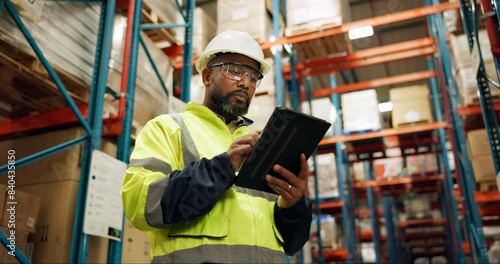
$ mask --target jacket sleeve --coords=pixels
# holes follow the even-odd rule
[[[310,237],[310,229],[312,218],[312,205],[310,199],[304,195],[295,205],[289,208],[279,208],[276,203],[274,211],[275,223],[284,241],[284,249],[286,254],[290,256],[298,252],[309,239]]]
[[[136,142],[122,186],[122,200],[125,213],[127,217],[136,228],[145,231],[166,227],[170,224],[190,220],[208,213],[227,189],[231,187],[235,180],[235,174],[226,152],[209,159],[201,159],[185,165],[183,161],[179,128],[175,122],[168,117],[154,119],[146,124],[137,137]]]

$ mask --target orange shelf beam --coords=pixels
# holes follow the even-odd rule
[[[478,103],[477,105],[473,105],[457,107],[457,114],[460,116],[466,116],[470,115],[481,114],[482,112],[481,106]],[[494,102],[494,108],[496,111],[500,111],[500,102]]]
[[[417,183],[435,181],[443,180],[445,178],[444,174],[438,174],[440,175],[427,176],[411,177],[399,179],[383,181],[378,181],[374,180],[362,182],[357,182],[353,185],[357,188],[375,187],[380,186],[385,186],[400,185],[413,183]]]
[[[319,142],[319,147],[327,147],[334,144],[338,142],[349,142],[376,138],[380,138],[395,135],[399,135],[416,133],[435,130],[436,129],[445,128],[449,125],[445,122],[434,122],[434,123],[419,125],[405,127],[384,129],[379,131],[373,132],[363,133],[351,135],[342,135],[324,139]]]
[[[364,60],[371,57],[378,57],[392,54],[402,52],[409,51],[424,47],[431,47],[435,46],[436,39],[429,37],[413,40],[412,40],[391,44],[355,51],[350,53],[343,56],[329,57],[307,62],[301,62],[296,64],[296,69],[300,71],[308,69],[341,63],[348,61]],[[290,69],[289,65],[283,67],[283,73],[289,73]]]
[[[496,190],[492,190],[494,191],[484,192],[474,192],[474,199],[476,203],[498,202],[500,202],[500,195],[498,191]]]
[[[345,23],[337,27],[325,29],[318,31],[292,36],[280,38],[273,42],[262,43],[261,47],[266,50],[277,44],[284,44],[288,43],[290,44],[308,41],[316,39],[340,34],[348,32],[351,29],[369,25],[374,27],[420,18],[447,10],[457,9],[460,7],[459,2],[446,2],[435,5],[412,9],[410,10],[392,13],[375,17]]]
[[[371,230],[363,230],[359,233],[361,233],[361,238],[363,242],[368,242],[373,240],[373,231]],[[381,241],[385,241],[387,240],[387,236],[385,235],[381,235],[380,239]]]
[[[345,261],[347,258],[348,254],[347,249],[343,249],[331,250],[323,249],[323,256],[325,261],[328,262],[341,261]],[[318,254],[316,251],[314,254],[315,258],[318,258]]]
[[[320,209],[326,209],[337,208],[341,208],[343,205],[343,201],[341,200],[337,200],[339,201],[332,201],[324,202],[320,203]]]
[[[422,71],[418,72],[382,78],[350,84],[342,85],[335,88],[325,88],[316,90],[311,93],[314,98],[329,96],[335,93],[343,93],[375,88],[380,87],[393,85],[397,84],[429,79],[437,76],[437,73],[434,71]]]
[[[396,61],[425,56],[429,56],[436,53],[435,40],[431,38],[423,38],[425,39],[420,39],[383,46],[354,52],[345,56],[328,58],[317,60],[313,62],[301,63],[297,63],[296,68],[298,78],[313,75],[348,69],[364,67]],[[290,79],[290,66],[283,66],[282,69],[285,79]]]
[[[17,133],[23,133],[40,129],[45,128],[54,127],[62,125],[74,124],[78,123],[76,116],[70,108],[66,108],[58,110],[49,112],[35,115],[0,121],[0,137],[11,135]],[[88,112],[88,105],[82,104],[77,106],[82,114],[84,118],[87,118]]]

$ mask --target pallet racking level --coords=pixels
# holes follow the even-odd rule
[[[324,139],[318,147],[318,153],[326,153],[333,150],[337,155],[337,166],[339,170],[339,184],[342,198],[340,201],[320,203],[317,207],[325,212],[338,213],[341,206],[346,244],[345,254],[338,254],[345,256],[348,262],[354,262],[358,260],[356,245],[358,241],[354,225],[353,193],[355,189],[375,188],[379,191],[388,185],[392,191],[398,185],[412,184],[416,186],[420,183],[425,191],[439,193],[442,208],[446,217],[446,231],[442,235],[449,237],[446,252],[439,252],[453,261],[465,261],[465,255],[462,245],[461,225],[455,200],[453,186],[456,177],[452,175],[447,161],[445,144],[447,138],[455,139],[457,127],[450,128],[449,123],[443,120],[440,111],[436,110],[435,114],[437,122],[422,126],[384,130],[355,135],[342,135],[340,126],[335,127],[335,137]],[[454,2],[439,3],[435,1],[425,1],[424,7],[383,16],[347,23],[340,26],[294,36],[283,37],[271,42],[261,44],[265,50],[277,44],[296,44],[345,33],[350,29],[366,25],[379,26],[417,18],[427,18],[430,37],[417,40],[354,52],[344,56],[304,62],[296,62],[293,51],[290,66],[283,67],[284,78],[290,86],[297,87],[300,80],[305,82],[306,89],[310,90],[310,75],[330,73],[331,88],[315,89],[308,95],[302,95],[299,100],[309,100],[315,97],[330,96],[339,111],[337,94],[421,80],[429,80],[431,84],[434,109],[442,109],[438,97],[438,81],[449,89],[455,89],[452,82],[442,82],[448,77],[442,73],[450,70],[450,62],[439,61],[447,55],[446,37],[443,33],[442,11],[460,8],[462,3]],[[403,135],[420,134],[427,131],[431,134],[429,141],[437,147],[434,153],[438,153],[440,163],[444,165],[444,170],[437,175],[419,178],[417,182],[404,180],[387,183],[372,181],[355,184],[350,183],[348,166],[346,165],[347,157],[344,143],[367,140],[392,135]],[[428,58],[428,70],[362,82],[350,83],[340,86],[336,86],[335,72],[386,62],[411,58],[423,56]],[[423,221],[422,223],[386,221],[388,228],[388,241],[390,252],[397,252],[397,229],[415,225],[433,225],[437,223]],[[396,212],[394,199],[390,197],[383,197],[385,219],[393,219]],[[403,256],[397,254],[389,256],[390,262],[397,262]],[[474,211],[474,204],[468,204],[466,215]],[[375,197],[373,191],[369,189],[367,194],[372,202]],[[377,211],[372,206],[376,203],[371,203],[370,215],[376,215]],[[374,240],[381,240],[379,235],[372,235]],[[465,223],[465,230],[469,230],[469,223]],[[319,256],[319,262],[325,260]],[[452,135],[446,135],[447,130]],[[377,262],[382,260],[377,256]],[[482,241],[477,241],[476,245]]]

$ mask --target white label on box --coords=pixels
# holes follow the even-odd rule
[[[249,17],[249,9],[247,8],[242,8],[240,9],[234,10],[232,14],[232,20],[235,21],[246,19]]]
[[[84,223],[84,233],[120,241],[122,236],[123,210],[121,195],[121,189],[123,178],[126,172],[127,164],[99,150],[94,150],[92,154],[90,171],[88,177],[88,185]]]
[[[406,122],[416,122],[421,120],[421,113],[417,111],[409,111],[405,114],[405,118]]]
[[[35,223],[35,219],[31,217],[28,217],[27,222],[27,226],[30,227],[34,227]]]

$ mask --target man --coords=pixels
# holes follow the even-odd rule
[[[286,263],[285,254],[291,255],[300,250],[309,237],[312,212],[310,200],[304,195],[307,185],[307,162],[304,155],[300,156],[301,168],[299,175],[295,175],[277,164],[272,168],[289,182],[267,175],[265,180],[280,196],[234,186],[237,173],[258,138],[258,133],[251,133],[246,126],[253,122],[241,116],[247,112],[251,100],[262,78],[270,69],[257,42],[247,32],[225,31],[214,38],[195,64],[206,88],[203,104],[188,103],[183,113],[178,114],[162,115],[148,122],[137,138],[135,148],[122,187],[123,204],[127,218],[140,230],[148,231],[153,263]]]

